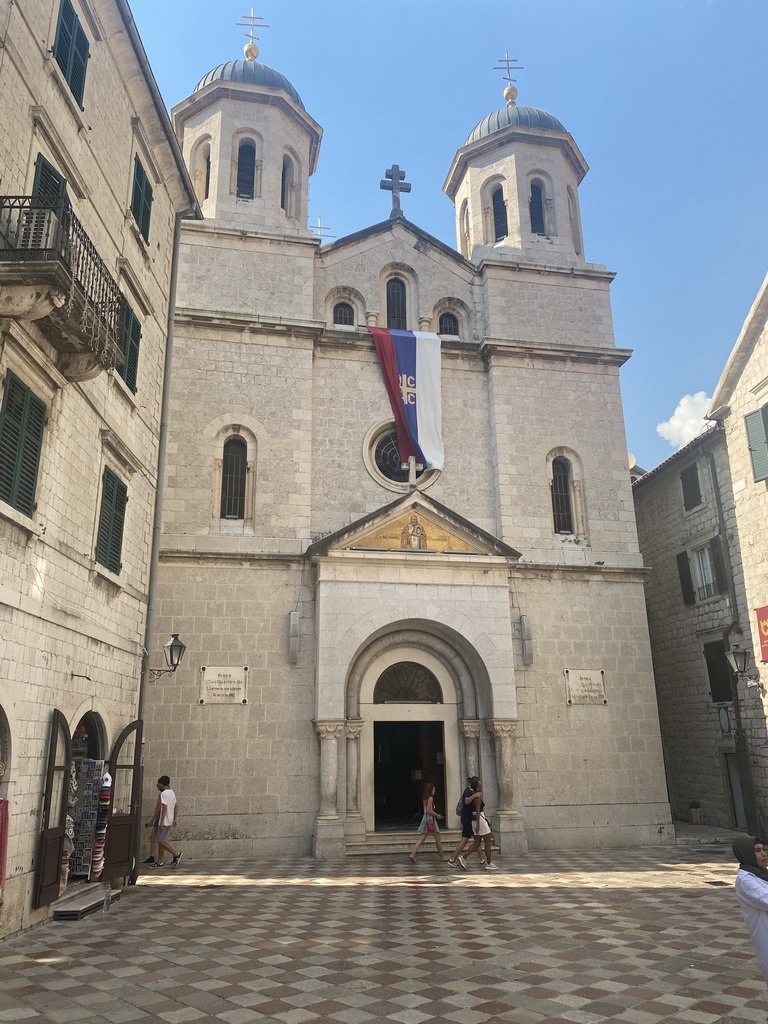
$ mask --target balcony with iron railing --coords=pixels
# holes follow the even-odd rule
[[[115,280],[65,197],[53,198],[37,196],[0,196],[0,316],[33,321],[57,353],[57,367],[68,380],[85,380],[124,361],[122,338],[125,301]]]

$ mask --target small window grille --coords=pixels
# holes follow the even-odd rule
[[[354,326],[354,311],[352,306],[348,303],[341,302],[335,305],[333,311],[333,323],[339,325]]]
[[[439,319],[439,329],[438,333],[441,335],[448,335],[459,336],[459,326],[458,319],[454,314],[448,313],[442,313]]]
[[[499,241],[506,237],[508,233],[507,214],[506,207],[501,186],[499,186],[493,192],[491,197],[494,229],[494,240]]]
[[[244,519],[247,464],[247,447],[245,441],[239,437],[231,437],[225,442],[223,452],[221,501],[220,518],[225,519],[231,519],[240,520]]]
[[[529,204],[531,228],[532,233],[540,235],[545,235],[544,197],[542,185],[536,182],[531,182],[531,192]]]
[[[555,458],[552,463],[552,499],[554,527],[556,533],[573,534],[573,522],[570,479],[570,468],[568,462],[562,458]]]
[[[254,199],[256,153],[255,146],[251,141],[241,141],[238,151],[236,197],[250,199]]]
[[[386,288],[387,314],[387,328],[394,330],[407,330],[406,297],[406,286],[400,278],[392,278],[387,281]]]

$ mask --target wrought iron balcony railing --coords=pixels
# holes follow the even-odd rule
[[[53,297],[47,305],[38,305],[27,317],[35,319],[45,335],[60,352],[78,356],[80,363],[79,377],[93,375],[82,371],[84,353],[89,353],[95,372],[104,367],[110,368],[123,360],[122,342],[125,302],[116,282],[65,197],[54,199],[36,196],[0,196],[0,283],[27,286],[41,281],[49,284]]]

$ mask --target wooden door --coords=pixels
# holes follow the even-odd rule
[[[53,708],[49,739],[48,756],[38,850],[36,883],[33,904],[36,909],[56,901],[59,894],[61,863],[65,831],[71,755],[71,737],[67,721],[62,712]]]
[[[133,875],[139,824],[139,805],[141,785],[141,751],[143,723],[140,719],[127,725],[115,742],[107,765],[112,779],[102,881],[108,881],[114,878]]]

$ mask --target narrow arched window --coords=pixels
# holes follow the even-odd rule
[[[208,199],[210,194],[210,183],[211,165],[210,146],[204,158],[204,199]]]
[[[458,336],[459,332],[459,326],[458,319],[454,314],[448,313],[442,313],[439,319],[439,329],[438,333],[441,335],[451,335]]]
[[[353,307],[348,303],[342,302],[335,305],[333,311],[333,323],[339,325],[354,326],[354,312]]]
[[[280,205],[288,217],[293,216],[292,205],[292,193],[294,181],[294,167],[293,162],[289,156],[284,155],[283,159],[281,177],[281,196]]]
[[[247,446],[242,437],[230,437],[225,443],[223,449],[222,472],[221,505],[220,515],[221,519],[244,519],[247,464]]]
[[[552,501],[554,528],[556,533],[570,534],[574,533],[573,524],[573,517],[571,495],[571,482],[570,465],[566,459],[559,457],[552,460]]]
[[[544,192],[542,184],[537,182],[531,182],[531,193],[529,202],[531,229],[532,233],[542,235],[546,234],[545,227],[544,198]]]
[[[406,288],[404,282],[398,278],[392,278],[387,281],[386,290],[387,314],[387,328],[397,330],[407,330],[406,299]]]
[[[469,222],[468,205],[467,200],[464,200],[461,208],[459,220],[459,241],[461,254],[467,258],[469,254]]]
[[[236,195],[238,198],[253,199],[254,195],[256,156],[256,150],[253,142],[246,140],[239,144],[238,152]]]
[[[574,194],[569,186],[567,191],[569,220],[572,241],[576,255],[581,256],[581,242],[579,228],[576,202]]]
[[[503,191],[500,185],[493,192],[491,197],[494,231],[494,240],[498,241],[506,237],[508,233],[506,204],[504,203]]]

